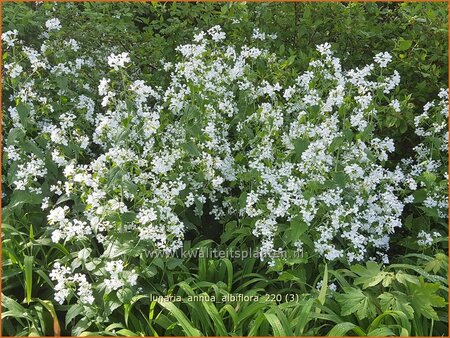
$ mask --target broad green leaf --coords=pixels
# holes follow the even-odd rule
[[[70,322],[79,315],[83,313],[84,307],[83,309],[83,305],[77,303],[71,306],[70,307],[66,313],[65,318],[65,327],[67,328]]]
[[[418,277],[413,275],[407,274],[401,271],[400,271],[395,274],[395,276],[396,280],[400,283],[406,286],[408,282],[411,283],[415,284],[419,284],[419,280]]]
[[[411,307],[406,295],[398,291],[392,291],[392,293],[386,292],[377,297],[380,299],[380,304],[382,311],[387,311],[391,310],[404,312],[403,313],[408,316],[408,318],[412,319],[414,314],[414,309]]]
[[[291,243],[297,241],[303,233],[304,233],[308,230],[308,226],[300,217],[296,217],[292,219],[288,232],[288,238]]]
[[[412,42],[413,41],[409,40],[400,39],[398,45],[397,49],[400,51],[404,51],[408,49],[412,46]]]
[[[351,267],[351,270],[360,276],[354,280],[354,284],[357,285],[363,284],[364,289],[369,287],[374,286],[382,282],[385,276],[385,273],[380,271],[379,265],[374,262],[370,261],[366,263],[366,268],[358,264]]]
[[[336,295],[336,299],[341,306],[341,315],[345,316],[356,313],[357,317],[361,320],[365,318],[370,318],[375,317],[376,313],[376,307],[373,300],[370,296],[359,289],[353,288],[344,288],[345,294],[340,294]]]
[[[131,289],[127,288],[123,288],[117,291],[117,297],[123,304],[127,304],[132,300],[133,296],[133,293]]]
[[[422,277],[419,280],[419,285],[414,284],[410,284],[411,298],[411,304],[414,310],[418,313],[429,319],[440,320],[434,308],[435,307],[443,307],[447,304],[444,298],[440,296],[435,293],[440,289],[440,285],[436,283],[425,283]]]

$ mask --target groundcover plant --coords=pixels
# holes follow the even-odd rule
[[[446,4],[170,4],[12,3],[3,5],[2,62],[2,331],[4,335],[238,336],[447,335],[448,291],[448,129],[447,50],[440,45],[447,39]],[[377,39],[374,22],[365,18],[371,15],[392,30],[391,21],[400,27],[395,45],[384,50],[367,48],[363,57],[351,55],[358,50],[350,38],[342,45],[338,19],[325,34],[314,19],[332,10],[358,33],[365,32],[368,47]],[[287,32],[274,9],[308,25]],[[189,9],[192,28],[181,22]],[[258,22],[260,18],[273,18],[269,23]],[[429,28],[433,39],[422,36]],[[421,77],[410,75],[419,68]]]

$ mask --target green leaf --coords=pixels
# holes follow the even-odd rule
[[[222,315],[225,311],[229,313],[231,320],[232,318],[233,326],[233,331],[235,331],[238,323],[238,316],[234,307],[229,304],[225,304],[219,311],[220,314]]]
[[[81,333],[85,331],[90,327],[91,323],[91,321],[90,320],[86,318],[82,318],[74,325],[71,331],[73,337],[74,336],[81,336]]]
[[[28,304],[30,303],[32,295],[32,273],[34,258],[33,256],[25,256],[24,259],[24,269],[26,292],[26,300]]]
[[[60,336],[60,326],[58,317],[54,308],[54,307],[53,303],[49,300],[45,300],[37,299],[37,301],[45,307],[50,314],[52,318],[53,322],[53,332],[56,337]]]
[[[359,289],[353,288],[344,288],[345,294],[339,294],[335,296],[337,301],[341,306],[341,315],[345,316],[356,313],[357,317],[361,320],[365,318],[370,318],[375,317],[376,313],[376,308],[374,303],[370,296]]]
[[[289,229],[287,233],[289,242],[294,242],[298,240],[302,234],[308,230],[308,225],[300,218],[302,217],[296,217],[291,220],[291,221]]]
[[[131,300],[133,296],[133,293],[131,289],[127,288],[122,288],[117,292],[117,296],[119,300],[120,301],[124,304],[128,304]]]
[[[297,139],[293,141],[293,144],[295,149],[294,151],[297,159],[299,159],[301,158],[301,154],[307,149],[310,143],[310,141],[308,140],[301,139]]]
[[[242,209],[246,207],[247,201],[247,192],[245,191],[243,192],[242,192],[239,198],[239,207]]]
[[[137,295],[133,297],[132,297],[131,301],[127,304],[124,304],[124,317],[126,326],[128,326],[128,319],[133,306],[135,306],[133,305],[139,301],[139,300],[149,298],[149,296],[145,295]]]
[[[75,304],[70,307],[65,316],[65,325],[66,329],[67,327],[72,320],[79,315],[83,313],[84,307],[83,309],[83,305],[79,304]]]
[[[367,330],[369,331],[368,336],[375,335],[377,334],[373,333],[377,330],[380,330],[378,334],[379,335],[385,327],[380,323],[386,318],[390,318],[395,320],[401,329],[401,334],[409,333],[411,330],[411,326],[410,322],[407,317],[406,314],[400,311],[385,311],[372,321]],[[391,335],[396,335],[394,334],[388,334]],[[393,327],[395,325],[390,325]]]
[[[395,274],[383,271],[380,271],[380,266],[374,262],[370,261],[366,263],[366,268],[360,265],[351,266],[351,270],[359,275],[361,277],[356,278],[354,282],[355,285],[363,284],[364,289],[375,286],[381,283],[386,287],[390,285],[394,279],[394,275]]]
[[[175,306],[172,302],[158,301],[159,304],[170,312],[176,319],[178,323],[182,328],[185,333],[189,336],[201,336],[202,334],[200,331],[193,327],[193,326],[189,321],[183,312]]]
[[[400,39],[397,48],[397,50],[402,51],[404,51],[408,49],[412,46],[412,42],[413,41],[409,40]]]
[[[324,305],[325,301],[326,293],[328,286],[328,270],[327,263],[325,266],[324,273],[323,277],[322,284],[319,294],[318,299],[321,304]]]
[[[395,277],[398,282],[406,286],[408,282],[411,283],[415,284],[419,284],[419,280],[417,276],[412,275],[404,273],[400,271],[397,273],[396,273]]]
[[[347,176],[342,172],[333,172],[332,175],[333,181],[338,187],[343,188],[345,187],[347,180]]]
[[[19,103],[16,108],[21,122],[24,127],[27,128],[27,127],[30,123],[29,117],[30,109],[28,106],[22,103]]]
[[[425,265],[424,270],[427,272],[433,271],[435,274],[442,269],[445,269],[448,265],[448,261],[447,256],[442,254],[438,254],[435,259],[434,259],[430,261]]]
[[[14,143],[19,142],[21,142],[25,136],[25,132],[20,128],[14,128],[9,131],[7,141],[7,145],[14,145]]]
[[[380,304],[382,311],[387,311],[391,310],[403,312],[409,319],[412,319],[414,314],[414,309],[411,307],[406,295],[404,293],[397,291],[392,291],[392,293],[386,292],[377,297],[380,299]]]
[[[22,205],[23,204],[41,204],[42,202],[42,197],[39,195],[29,192],[19,190],[15,190],[12,194],[11,197],[9,205],[8,203],[8,208],[16,208]]]
[[[435,293],[440,289],[440,285],[437,283],[426,283],[422,277],[419,280],[419,285],[412,284],[410,285],[411,297],[411,304],[414,310],[418,313],[429,319],[440,320],[434,308],[435,307],[444,307],[446,304],[445,299]]]
[[[427,190],[425,189],[421,189],[414,191],[412,194],[414,198],[414,203],[421,203],[426,199],[427,195]]]
[[[311,298],[305,303],[299,316],[298,315],[298,320],[296,326],[295,336],[301,336],[304,332],[305,328],[307,324],[311,318],[311,308],[314,302],[314,298]]]
[[[195,157],[199,157],[201,154],[201,152],[197,145],[193,142],[189,142],[181,145],[182,149],[183,149],[189,154]]]
[[[60,76],[56,78],[56,82],[59,88],[65,90],[63,89],[67,89],[68,85],[68,79],[66,77]]]
[[[2,319],[8,316],[9,316],[21,318],[33,319],[32,318],[23,306],[22,306],[17,302],[11,298],[6,296],[2,293],[1,298],[2,302],[2,306],[6,308],[8,312],[2,311]]]
[[[396,336],[395,332],[394,332],[388,327],[381,327],[373,330],[368,333],[367,336],[372,337],[378,336],[383,337],[392,336]]]
[[[341,336],[346,336],[348,332],[353,330],[354,332],[360,336],[365,336],[365,334],[363,330],[358,326],[352,323],[348,322],[344,322],[336,325],[331,329],[327,335],[328,336],[338,337]]]
[[[217,309],[211,302],[207,301],[201,303],[212,320],[214,324],[216,334],[217,333],[221,336],[227,336],[228,334],[223,321]],[[206,295],[208,294],[204,293],[202,294],[208,296]]]
[[[126,329],[121,329],[116,332],[119,335],[129,337],[134,337],[139,336],[138,334],[130,330]]]
[[[286,332],[281,322],[275,314],[271,313],[264,313],[264,315],[271,326],[273,330],[273,335],[276,336],[287,336]]]

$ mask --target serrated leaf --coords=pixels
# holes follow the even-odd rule
[[[412,284],[410,285],[411,297],[411,304],[414,310],[418,313],[429,319],[440,320],[434,308],[435,307],[444,307],[446,303],[444,298],[436,294],[440,287],[440,285],[436,283],[426,283],[422,277],[419,280],[419,285]]]
[[[357,285],[363,284],[363,289],[374,286],[382,282],[386,275],[386,273],[380,271],[380,266],[374,262],[370,261],[366,263],[366,268],[358,264],[351,267],[351,270],[360,276],[354,280],[354,284]]]
[[[310,141],[308,140],[301,139],[297,139],[293,141],[293,143],[295,150],[295,154],[296,158],[300,159],[302,154],[308,147],[310,143]]]
[[[433,271],[435,274],[442,269],[446,269],[444,268],[448,266],[448,263],[444,260],[436,258],[427,263],[424,268],[425,271],[428,272]]]
[[[336,299],[341,306],[341,315],[346,316],[351,314],[356,313],[357,317],[361,320],[365,318],[373,318],[376,314],[376,308],[370,296],[359,289],[353,288],[344,288],[345,294],[340,294],[336,295]]]
[[[404,313],[410,319],[412,319],[414,314],[414,309],[411,307],[405,294],[397,291],[393,291],[392,293],[386,292],[377,297],[380,299],[380,305],[382,310],[385,311],[393,310],[394,311],[400,311]]]
[[[395,277],[398,282],[406,286],[408,282],[411,283],[415,284],[419,284],[419,280],[417,276],[412,275],[404,273],[400,271],[396,273]]]

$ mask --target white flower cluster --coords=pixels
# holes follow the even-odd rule
[[[386,68],[389,62],[390,63],[392,60],[392,56],[387,52],[382,52],[380,53],[379,53],[374,56],[374,61],[379,64],[380,67],[382,68]]]
[[[45,25],[48,31],[55,30],[60,30],[62,27],[60,23],[60,20],[56,18],[53,18],[46,21]]]
[[[1,38],[2,42],[6,44],[7,47],[13,47],[18,40],[18,31],[16,30],[11,30],[13,31],[9,31],[2,33]]]
[[[95,299],[94,299],[92,291],[92,285],[88,282],[85,274],[77,273],[74,274],[70,268],[62,266],[60,263],[55,263],[53,269],[50,274],[50,278],[58,283],[55,286],[55,299],[58,303],[62,304],[69,296],[76,295],[79,300],[82,304],[93,304]]]
[[[443,219],[447,218],[448,210],[448,170],[447,166],[448,134],[448,89],[442,89],[438,95],[439,99],[428,103],[424,106],[422,114],[416,116],[414,120],[415,130],[416,135],[423,141],[414,148],[415,154],[414,158],[408,159],[403,161],[407,172],[406,181],[409,182],[409,189],[413,191],[421,190],[426,192],[426,196],[422,203],[424,207],[437,211],[437,216]]]
[[[418,238],[417,242],[419,246],[430,246],[434,243],[434,239],[442,237],[440,236],[442,235],[438,232],[428,233],[422,230],[418,233]]]
[[[106,263],[105,270],[109,274],[109,278],[106,278],[104,281],[107,293],[117,290],[127,285],[132,286],[136,285],[138,276],[135,272],[135,270],[129,271],[124,270],[124,264],[122,260],[116,261],[110,261]]]
[[[125,52],[117,55],[113,53],[108,57],[108,65],[117,71],[120,68],[125,68],[125,65],[130,62],[130,59],[128,53]]]
[[[6,60],[9,79],[18,73],[35,74],[39,68],[46,76],[26,78],[19,76],[17,88],[9,101],[7,118],[11,132],[6,145],[8,163],[17,173],[10,179],[13,190],[29,190],[43,195],[41,208],[48,211],[47,220],[52,232],[52,240],[83,249],[93,243],[105,249],[86,259],[86,265],[95,270],[93,285],[102,285],[108,293],[135,286],[140,267],[126,259],[131,246],[138,253],[156,249],[170,254],[181,248],[187,226],[198,221],[204,211],[222,222],[241,218],[259,239],[261,258],[270,260],[281,249],[277,243],[308,253],[315,252],[329,260],[360,261],[373,256],[385,262],[391,234],[401,226],[404,204],[413,202],[405,193],[424,186],[423,174],[441,175],[442,163],[429,154],[429,145],[425,143],[416,148],[417,158],[405,161],[397,166],[386,166],[390,154],[395,151],[394,140],[378,135],[374,126],[381,109],[402,110],[402,103],[391,94],[401,80],[398,73],[378,75],[392,58],[387,52],[376,55],[375,63],[346,71],[327,43],[316,47],[320,58],[310,62],[308,70],[291,80],[280,76],[284,62],[267,50],[245,45],[239,48],[225,44],[226,34],[217,26],[195,36],[192,43],[178,47],[180,62],[162,64],[168,70],[170,82],[165,88],[150,86],[137,75],[107,70],[123,70],[131,61],[127,53],[116,54],[116,49],[85,58],[81,47],[73,39],[61,44],[46,40],[39,52],[23,45],[24,60]],[[62,302],[75,292],[82,303],[93,303],[91,287],[83,273],[75,273],[76,265],[66,268],[56,264],[51,276],[57,283],[57,301]],[[415,121],[418,136],[429,137],[438,134],[446,140],[434,152],[445,152],[448,139],[445,119],[435,120],[435,114],[447,115],[448,97],[442,91],[440,104],[431,103]],[[443,217],[447,202],[440,199],[442,191],[436,187],[423,203],[428,208],[439,209],[439,217]],[[62,52],[58,48],[67,49],[74,58],[56,64],[45,57],[47,51]],[[30,108],[27,121],[35,130],[26,135],[27,125],[20,116],[17,102]],[[283,231],[286,225],[308,229],[296,238]],[[20,136],[41,152],[34,155],[21,148]],[[17,41],[17,33],[7,33],[4,43],[9,46]],[[53,18],[46,23],[47,30],[59,29],[59,21]],[[253,39],[275,38],[255,29]],[[266,71],[255,71],[256,64],[265,65]],[[46,175],[50,177],[44,186],[39,183]],[[36,143],[29,135],[38,135]],[[102,263],[92,263],[98,257]]]

